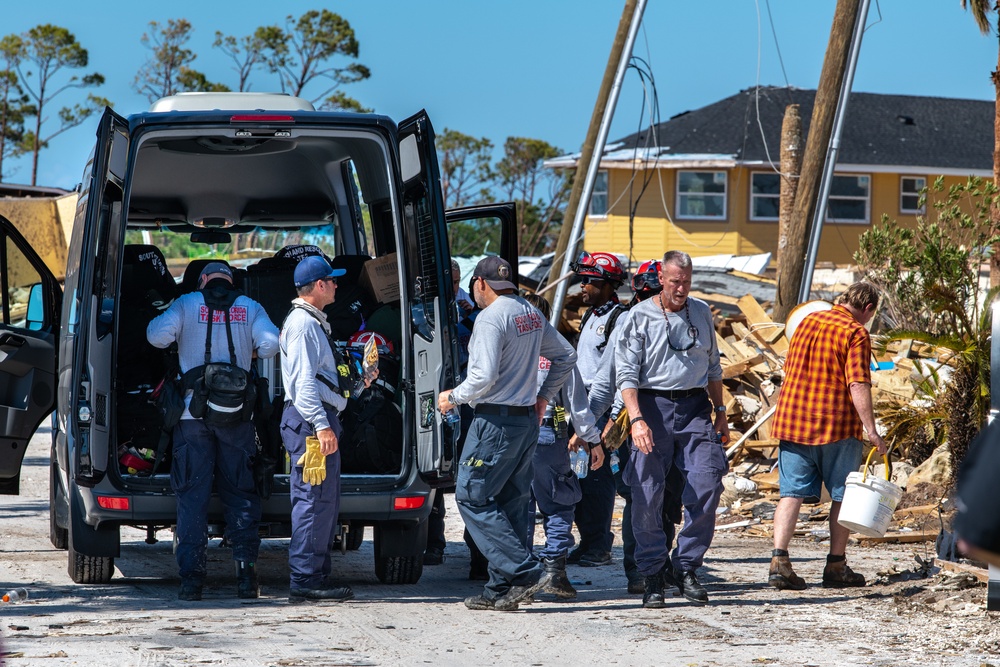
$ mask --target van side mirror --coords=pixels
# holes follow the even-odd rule
[[[43,287],[41,283],[35,283],[30,288],[25,321],[26,328],[30,330],[38,330],[42,329],[45,320],[44,297]]]

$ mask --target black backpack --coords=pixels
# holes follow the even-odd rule
[[[605,349],[616,324],[617,320],[622,314],[628,310],[628,307],[618,302],[612,309],[610,318],[605,325],[604,332],[604,340],[597,347],[598,351],[603,352]],[[587,322],[594,312],[594,308],[590,308],[585,313],[581,321],[580,328],[580,332],[582,332]]]

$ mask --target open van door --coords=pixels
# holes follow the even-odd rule
[[[424,110],[398,124],[400,171],[402,183],[403,214],[406,233],[412,235],[407,244],[413,252],[406,253],[407,274],[413,278],[407,286],[412,324],[411,331],[413,371],[412,376],[416,406],[417,463],[419,472],[432,487],[452,484],[458,431],[445,424],[436,411],[437,394],[444,389],[453,386],[457,377],[458,348],[455,333],[457,321],[450,284],[450,259],[439,171],[432,126]]]
[[[518,242],[516,212],[516,204],[512,202],[505,202],[450,209],[445,213],[449,229],[449,250],[452,258],[466,257],[477,261],[488,254],[498,255],[509,263],[514,273],[513,283],[518,284]]]
[[[21,466],[29,440],[39,425],[53,410],[56,396],[56,348],[60,329],[61,289],[57,279],[10,221],[0,215],[0,352],[0,494],[18,494]]]

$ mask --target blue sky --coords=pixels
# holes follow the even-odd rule
[[[302,1],[221,3],[187,0],[148,4],[107,0],[95,5],[74,0],[6,1],[1,34],[21,32],[41,23],[53,23],[70,29],[90,54],[90,68],[104,74],[108,82],[98,90],[124,116],[146,109],[148,102],[131,90],[132,80],[148,53],[139,42],[150,21],[187,18],[196,28],[190,46],[200,55],[193,65],[213,80],[232,84],[235,77],[226,58],[210,47],[216,30],[241,37],[261,25],[281,23],[285,15],[326,7],[350,20],[360,44],[360,59],[372,72],[371,79],[344,89],[364,104],[397,120],[426,107],[437,130],[451,128],[501,144],[508,135],[543,139],[570,153],[580,148],[625,0],[360,0],[329,3]],[[836,0],[728,0],[706,1],[650,0],[634,54],[650,63],[658,91],[661,119],[708,104],[757,84],[816,88]],[[995,98],[988,74],[997,64],[997,36],[982,36],[958,0],[883,0],[872,4],[854,86],[855,91],[982,99]],[[96,117],[56,139],[40,158],[39,184],[70,188],[78,182],[95,133]],[[628,73],[611,132],[611,140],[636,131],[641,116],[643,89],[635,72]],[[9,182],[29,182],[31,164],[23,158]],[[71,91],[55,101],[60,107],[77,101]],[[267,90],[269,83],[262,74],[253,90]]]

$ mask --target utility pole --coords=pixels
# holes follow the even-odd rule
[[[588,130],[583,143],[569,199],[567,204],[548,279],[548,285],[553,285],[563,276],[567,261],[575,256],[579,238],[573,239],[576,219],[587,211],[580,211],[581,203],[589,207],[590,193],[583,199],[584,189],[587,182],[585,176],[590,170],[603,121],[606,114],[613,114],[613,108],[609,109],[608,104],[622,57],[629,59],[632,53],[624,54],[625,47],[639,0],[626,0],[594,107]],[[553,293],[550,289],[547,297],[553,306],[552,321],[556,327],[561,317],[566,290],[563,283]],[[604,147],[603,141],[597,156],[598,164]]]
[[[780,161],[779,235],[777,251],[777,279],[776,301],[772,314],[772,319],[783,323],[791,310],[797,303],[799,278],[801,274],[801,267],[795,272],[790,271],[791,263],[788,256],[804,256],[807,234],[807,229],[798,229],[792,227],[792,216],[802,163],[803,136],[799,105],[791,104],[786,107],[782,125]]]
[[[859,15],[859,4],[868,0],[838,0],[812,112],[799,184],[792,215],[791,228],[795,230],[808,230],[816,212],[824,166],[842,86],[852,43],[852,37]],[[782,260],[781,273],[791,285],[778,285],[779,294],[798,293],[800,301],[808,300],[815,258],[810,263],[808,278],[804,276],[807,257],[802,253],[793,254],[788,251]],[[818,235],[819,229],[812,229],[812,235]]]

